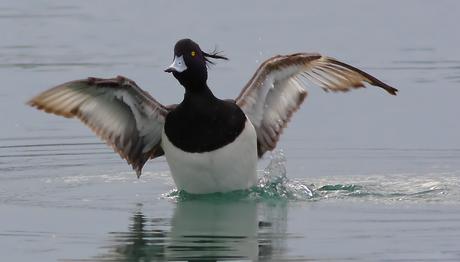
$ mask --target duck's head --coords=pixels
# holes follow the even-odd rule
[[[165,72],[173,73],[174,77],[187,89],[191,91],[206,86],[207,76],[207,65],[213,63],[209,58],[222,59],[228,60],[227,58],[218,54],[217,52],[213,52],[210,54],[202,51],[198,44],[190,39],[182,39],[177,42],[174,48],[174,58],[173,62],[169,67],[165,69]]]

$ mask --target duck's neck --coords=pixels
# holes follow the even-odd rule
[[[198,100],[200,100],[200,103],[203,103],[215,101],[217,99],[212,92],[205,82],[205,83],[199,85],[189,86],[185,87],[184,102],[190,102]]]

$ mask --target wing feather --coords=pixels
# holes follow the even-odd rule
[[[173,107],[166,107],[158,102],[146,92],[137,86],[135,82],[122,76],[115,78],[106,79],[96,78],[91,78],[73,81],[62,84],[43,92],[30,100],[28,104],[46,112],[70,118],[76,117],[89,127],[131,165],[139,177],[142,169],[148,159],[163,155],[163,151],[160,145],[161,135],[166,115]]]
[[[364,83],[384,88],[389,94],[396,95],[397,90],[365,72],[352,66],[332,58],[313,53],[298,53],[290,55],[272,57],[264,62],[242,90],[236,101],[250,119],[256,130],[258,139],[258,153],[260,158],[266,152],[275,148],[281,134],[295,111],[297,111],[307,95],[306,88],[308,82],[317,85],[327,92],[346,92],[358,88],[365,87]]]

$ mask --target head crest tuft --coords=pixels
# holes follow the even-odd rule
[[[202,53],[207,64],[208,66],[209,64],[213,65],[215,64],[214,61],[210,60],[210,58],[215,59],[229,60],[228,58],[223,55],[222,56],[222,51],[218,51],[216,47],[212,52],[208,53],[202,51]]]

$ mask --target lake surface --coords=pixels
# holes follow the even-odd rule
[[[211,1],[70,1],[0,1],[0,76],[3,81],[0,90],[0,252],[4,261],[141,261],[183,260],[340,261],[350,260],[371,261],[460,261],[460,63],[460,35],[458,31],[460,2],[456,1],[234,1],[223,3]],[[78,121],[49,115],[26,106],[25,102],[38,93],[59,83],[89,76],[110,77],[121,74],[133,79],[162,103],[169,104],[180,102],[184,91],[172,76],[162,71],[172,60],[174,42],[183,37],[193,38],[204,50],[221,49],[231,60],[227,62],[219,62],[209,70],[209,84],[218,97],[234,98],[262,61],[272,55],[296,52],[320,52],[363,69],[400,90],[399,95],[393,98],[374,86],[344,94],[329,94],[314,86],[308,88],[309,96],[284,133],[278,146],[281,151],[266,156],[259,164],[261,180],[259,186],[251,191],[201,197],[187,195],[176,191],[164,158],[149,161],[140,180],[125,162]]]

